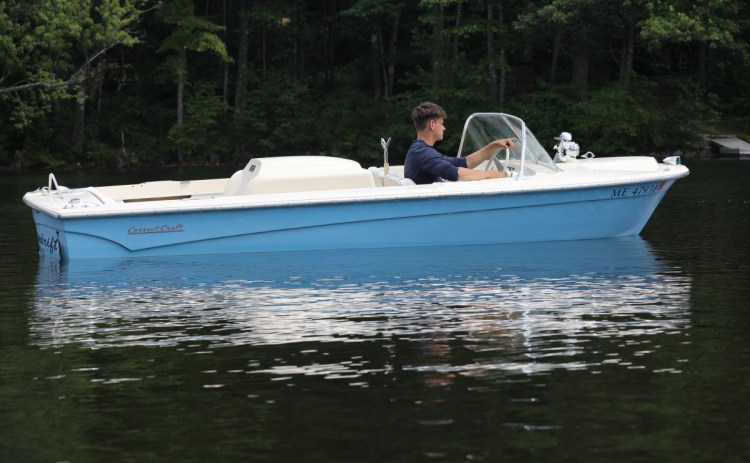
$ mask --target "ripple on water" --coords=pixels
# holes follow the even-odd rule
[[[616,365],[634,369],[659,348],[647,343],[656,334],[680,334],[688,324],[689,277],[661,268],[642,239],[626,240],[596,240],[592,250],[574,243],[556,260],[550,258],[550,244],[522,245],[522,252],[508,259],[508,248],[492,248],[465,261],[429,261],[430,254],[413,255],[406,265],[383,265],[395,260],[370,262],[377,254],[358,255],[315,253],[299,258],[264,256],[249,269],[246,261],[228,257],[186,262],[163,260],[85,264],[79,269],[41,270],[33,301],[32,340],[44,349],[72,343],[94,349],[135,346],[187,348],[195,352],[234,346],[268,346],[301,343],[309,354],[329,343],[379,342],[386,346],[396,342],[418,343],[424,354],[417,363],[404,365],[406,370],[480,376],[501,373],[542,373],[555,369],[584,370]],[[260,365],[250,371],[284,377],[298,375],[353,379],[387,371],[389,366],[373,359],[321,362],[319,352],[309,364],[298,358],[294,365]],[[463,362],[440,352],[442,343],[472,353]]]

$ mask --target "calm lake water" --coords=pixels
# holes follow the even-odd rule
[[[266,254],[188,258],[87,261],[62,266],[39,258],[30,211],[20,200],[24,192],[46,184],[46,173],[0,174],[0,199],[4,211],[0,239],[0,462],[406,462],[411,461],[564,462],[750,462],[750,245],[750,161],[687,161],[692,173],[673,187],[641,236],[624,239],[472,247]],[[71,187],[192,176],[193,171],[58,174],[58,181]],[[212,177],[230,173],[202,171],[199,175]]]

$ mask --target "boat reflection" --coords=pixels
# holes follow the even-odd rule
[[[243,345],[277,345],[293,343],[331,343],[394,340],[417,342],[424,350],[423,361],[406,367],[425,371],[450,369],[439,354],[444,342],[457,343],[477,354],[474,362],[455,366],[463,374],[486,374],[492,370],[541,371],[551,368],[585,368],[585,361],[579,355],[591,339],[630,336],[630,339],[684,329],[688,322],[689,278],[664,266],[641,237],[611,239],[485,246],[306,252],[120,260],[81,260],[61,265],[55,260],[40,261],[31,327],[32,342],[45,348],[71,344],[100,348],[127,346],[172,346],[210,348]],[[288,366],[270,372],[315,374],[316,364]],[[337,366],[343,373],[357,366]],[[491,352],[502,352],[502,362]]]

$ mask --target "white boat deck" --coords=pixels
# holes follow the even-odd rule
[[[306,166],[301,166],[297,158],[297,171],[286,164],[282,170],[252,168],[257,160],[253,160],[245,170],[239,171],[231,178],[190,181],[162,181],[137,184],[54,190],[39,190],[28,194],[23,198],[29,205],[54,217],[64,218],[130,215],[270,207],[381,201],[418,200],[449,197],[498,195],[571,190],[614,186],[629,183],[645,183],[663,181],[684,176],[688,173],[684,166],[665,166],[648,157],[627,157],[623,158],[599,158],[561,165],[560,172],[542,175],[533,172],[533,166],[526,165],[526,177],[493,179],[474,182],[451,182],[416,185],[401,178],[402,166],[392,166],[392,173],[398,182],[388,183],[388,176],[383,176],[379,169],[365,169],[349,160],[337,176],[329,171],[304,179],[297,175],[299,170],[312,171]],[[278,188],[291,185],[288,192]],[[251,186],[255,182],[261,184],[262,188]],[[264,174],[257,176],[259,170],[265,170]],[[289,160],[277,161],[285,165]],[[253,175],[243,179],[248,173]]]

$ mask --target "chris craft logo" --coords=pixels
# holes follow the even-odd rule
[[[128,230],[128,234],[142,234],[161,233],[182,232],[186,230],[183,224],[171,225],[167,224],[160,225],[151,227],[143,227],[131,226]]]
[[[40,233],[38,237],[39,243],[41,247],[47,250],[49,254],[53,254],[58,253],[60,249],[59,230],[54,237],[49,237],[44,234]]]

